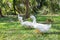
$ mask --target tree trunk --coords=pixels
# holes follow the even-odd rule
[[[2,15],[2,11],[0,7],[0,17],[5,17]]]
[[[28,18],[29,16],[29,0],[25,0],[26,6],[26,12],[25,17]]]
[[[13,2],[14,14],[16,15],[15,3],[16,1],[17,0],[13,0]]]

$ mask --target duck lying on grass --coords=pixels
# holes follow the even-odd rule
[[[29,17],[33,19],[33,26],[36,30],[37,33],[45,33],[46,32],[51,28],[51,24],[47,24],[37,23],[36,20],[35,16],[32,15]],[[50,23],[51,23],[49,20],[47,21]]]
[[[18,20],[20,21],[21,25],[27,27],[28,28],[32,28],[32,22],[27,21],[23,21],[23,17],[21,17],[18,13]]]

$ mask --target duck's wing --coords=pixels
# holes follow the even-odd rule
[[[48,25],[42,24],[38,24],[36,28],[40,30],[41,32],[45,32],[49,30],[50,28],[50,26]]]

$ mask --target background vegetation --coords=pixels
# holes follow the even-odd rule
[[[0,0],[0,16],[7,15],[13,15],[14,14],[15,15],[19,13],[19,14],[23,14],[24,15],[28,18],[30,14],[37,14],[41,15],[54,14],[59,14],[60,12],[60,0],[27,0],[29,1],[25,0]]]

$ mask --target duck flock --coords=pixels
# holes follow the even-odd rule
[[[35,28],[38,32],[43,33],[47,32],[51,27],[51,24],[46,24],[38,23],[37,24],[36,19],[34,15],[32,15],[30,17],[33,21],[32,22],[26,21],[24,21],[22,15],[21,17],[19,13],[18,16],[18,20],[20,21],[21,25],[29,28]]]

